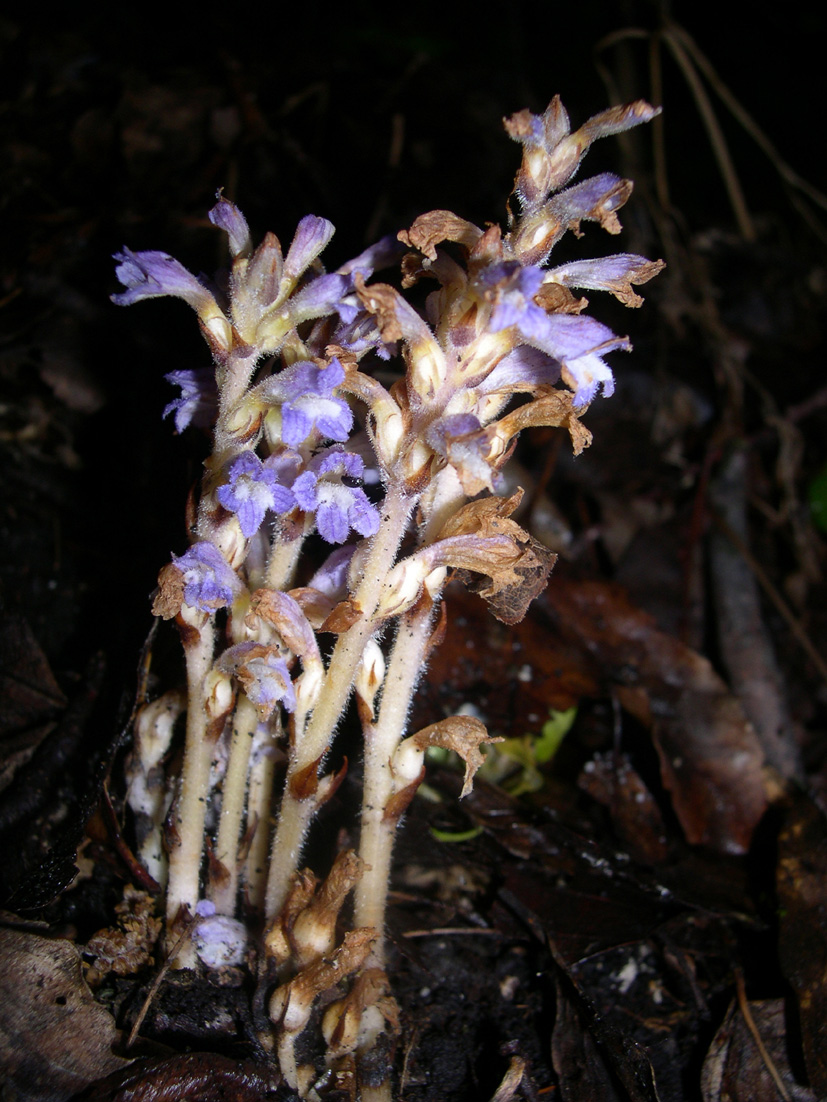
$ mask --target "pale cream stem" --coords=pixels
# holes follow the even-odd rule
[[[185,748],[180,789],[175,805],[173,835],[175,839],[170,851],[166,914],[168,945],[176,941],[175,922],[182,907],[193,914],[200,896],[200,876],[204,839],[204,830],[213,744],[206,737],[205,683],[213,658],[215,633],[214,624],[211,619],[199,625],[187,624],[185,628],[185,646],[188,698]],[[196,960],[191,942],[187,939],[173,963],[175,967],[193,967]],[[182,615],[190,610],[196,618],[202,614],[183,606]]]
[[[299,555],[301,551],[304,539],[304,532],[294,539],[274,541],[265,573],[265,586],[271,589],[284,590],[290,586],[294,576]]]
[[[218,914],[232,915],[235,911],[240,870],[238,849],[247,790],[249,761],[253,739],[259,722],[259,712],[245,694],[241,691],[234,714],[228,763],[223,785],[220,816],[215,851],[217,859],[224,867],[222,881],[213,887],[210,893]]]
[[[265,900],[267,877],[267,861],[270,843],[272,821],[277,748],[281,732],[281,716],[278,708],[268,722],[267,734],[263,737],[263,728],[259,728],[259,733],[254,749],[254,757],[250,770],[248,798],[247,829],[254,828],[246,861],[245,874],[245,890],[248,904],[257,910],[263,910]]]
[[[426,611],[413,610],[400,618],[389,663],[383,683],[378,720],[366,734],[363,791],[359,854],[366,868],[355,890],[355,925],[375,928],[379,935],[371,950],[371,961],[381,967],[384,962],[384,936],[385,914],[397,820],[385,817],[385,809],[394,790],[391,763],[395,750],[406,733],[410,703],[423,669],[434,617],[442,594],[436,592],[431,594],[433,605]],[[421,546],[426,546],[435,539],[443,525],[468,499],[452,466],[445,467],[436,477],[420,503],[424,514]]]
[[[305,834],[316,807],[314,796],[296,797],[290,783],[298,774],[320,761],[328,749],[352,689],[355,673],[367,643],[376,629],[373,618],[389,573],[394,563],[414,500],[399,486],[391,485],[381,508],[380,525],[365,561],[362,578],[352,599],[363,615],[352,627],[340,636],[332,654],[321,693],[305,730],[296,733],[271,858],[266,911],[268,919],[276,914],[284,901],[292,875],[297,866]]]
[[[390,659],[383,683],[381,702],[377,722],[366,734],[363,792],[359,854],[366,868],[355,889],[355,927],[373,927],[379,935],[371,950],[371,962],[381,967],[384,962],[384,931],[386,903],[397,818],[387,818],[385,812],[394,788],[391,762],[395,751],[405,733],[411,699],[422,671],[433,622],[433,608],[403,615],[399,623]]]

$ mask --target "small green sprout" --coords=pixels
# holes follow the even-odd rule
[[[528,733],[518,737],[506,738],[494,746],[489,746],[485,762],[479,775],[491,783],[499,785],[515,797],[543,788],[544,780],[539,768],[552,760],[573,724],[577,713],[577,706],[564,711],[549,710],[549,718],[543,725],[539,735]]]

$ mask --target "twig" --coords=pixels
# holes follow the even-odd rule
[[[718,513],[713,510],[712,515],[715,522],[744,559],[767,597],[772,603],[783,618],[826,684],[827,684],[827,664],[815,648],[805,630],[767,574],[740,538]]]
[[[791,1098],[784,1084],[781,1076],[776,1066],[764,1044],[757,1026],[751,1012],[746,995],[743,976],[740,969],[736,969],[735,974],[736,990],[739,1009],[754,1041],[764,1064],[784,1102],[791,1102]]]
[[[149,989],[131,1030],[125,1046],[127,1050],[134,1044],[152,1001],[178,953],[183,946],[184,941],[190,937],[195,918],[192,918],[166,957],[163,964],[159,970]]]
[[[491,929],[487,929],[459,927],[435,927],[437,928],[415,930],[407,931],[401,935],[405,938],[415,938],[437,936],[477,935],[492,936],[500,936],[499,931]]]

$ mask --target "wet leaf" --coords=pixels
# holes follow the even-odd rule
[[[661,777],[688,841],[735,854],[747,852],[754,830],[768,804],[763,775],[764,757],[760,744],[739,703],[705,658],[656,628],[653,619],[632,605],[619,587],[603,582],[567,582],[553,586],[541,603],[551,615],[550,629],[558,631],[566,640],[578,642],[598,678],[615,689],[624,708],[649,727],[660,758]]]
[[[276,1097],[278,1079],[270,1070],[247,1061],[236,1061],[214,1053],[189,1053],[158,1061],[146,1060],[135,1061],[127,1070],[116,1073],[97,1083],[82,1098],[82,1102],[261,1102]]]
[[[63,1102],[95,1080],[125,1066],[128,1062],[114,1055],[112,1048],[120,1036],[109,1013],[97,1004],[82,978],[80,953],[69,941],[42,937],[18,930],[6,929],[0,933],[0,1063],[5,1073],[6,1090],[11,1089],[16,1102]]]
[[[0,621],[0,690],[4,706],[0,714],[0,735],[4,740],[54,717],[67,703],[52,673],[46,658],[27,623],[22,617],[9,616]]]
[[[777,888],[779,908],[779,948],[781,967],[797,998],[803,1051],[810,1084],[819,1097],[827,1097],[827,1051],[824,1044],[824,1024],[827,1019],[827,822],[822,812],[802,794],[797,797],[788,813],[779,837],[779,857],[777,873]]]
[[[737,1005],[733,1003],[717,1032],[705,1059],[701,1075],[702,1102],[779,1102],[780,1092],[759,1050],[754,1037]],[[766,1051],[790,1096],[800,1102],[815,1102],[816,1095],[795,1082],[788,1060],[784,1001],[780,999],[750,1001],[749,1010]]]
[[[654,865],[663,862],[667,856],[667,840],[665,824],[655,799],[625,753],[597,754],[587,763],[578,780],[578,786],[609,809],[616,831],[631,855],[637,860]]]

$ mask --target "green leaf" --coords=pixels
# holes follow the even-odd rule
[[[577,714],[577,706],[562,712],[549,709],[549,720],[543,725],[540,736],[535,742],[535,759],[538,764],[545,764],[553,758],[560,746],[566,734],[570,731]]]
[[[430,834],[437,840],[441,842],[452,843],[457,843],[470,840],[478,836],[483,830],[482,826],[477,826],[468,830],[460,832],[452,832],[440,831],[433,827],[429,828]]]

